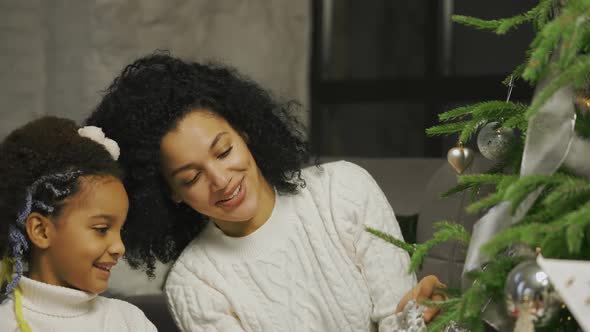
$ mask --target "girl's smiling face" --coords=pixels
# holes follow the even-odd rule
[[[120,233],[126,219],[129,205],[127,194],[120,180],[110,176],[102,177],[94,176],[80,177],[80,191],[71,197],[67,198],[64,206],[58,216],[50,217],[48,232],[49,245],[40,251],[38,262],[40,266],[31,272],[30,278],[50,284],[77,289],[97,294],[107,290],[110,270],[124,253],[125,249]]]

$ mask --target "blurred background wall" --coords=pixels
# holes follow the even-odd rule
[[[177,56],[201,61],[214,60],[230,64],[282,97],[299,100],[307,110],[309,80],[310,2],[287,0],[253,0],[243,1],[221,0],[25,0],[0,0],[0,137],[4,137],[10,130],[42,114],[49,114],[68,117],[81,122],[99,101],[100,93],[126,65],[136,58],[159,49],[167,49]],[[303,122],[308,122],[308,115],[302,115]]]
[[[526,49],[532,37],[532,29],[526,26],[502,36],[453,24],[450,18],[452,14],[472,15],[486,19],[505,17],[523,12],[535,4],[534,0],[240,0],[0,0],[0,136],[31,119],[46,114],[65,116],[79,121],[85,118],[100,99],[100,93],[126,65],[136,58],[159,49],[169,49],[174,55],[201,61],[212,59],[233,65],[281,97],[296,100],[303,104],[302,121],[306,123],[314,152],[323,156],[390,157],[443,157],[456,142],[454,138],[427,138],[423,131],[437,122],[437,114],[453,107],[483,100],[505,99],[507,90],[500,82],[524,59]],[[518,82],[511,99],[527,102],[532,89]]]

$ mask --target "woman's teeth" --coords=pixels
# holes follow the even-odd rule
[[[241,189],[241,185],[239,185],[229,198],[222,200],[221,201],[221,202],[225,202],[230,200],[236,197],[239,193]]]

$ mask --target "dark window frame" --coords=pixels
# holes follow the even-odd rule
[[[312,29],[310,74],[311,128],[311,147],[313,152],[318,155],[330,154],[321,150],[322,127],[320,109],[322,105],[349,104],[372,102],[418,102],[425,105],[425,115],[424,128],[430,127],[438,123],[438,115],[446,105],[458,102],[474,102],[493,99],[506,93],[506,88],[499,83],[508,75],[462,76],[452,75],[442,75],[439,61],[441,38],[440,32],[442,11],[440,1],[427,1],[426,27],[427,35],[424,41],[425,51],[425,76],[417,78],[365,79],[346,79],[328,80],[322,78],[322,60],[323,0],[310,0]],[[425,140],[424,157],[444,157],[442,137],[432,137]],[[533,91],[530,87],[522,85],[518,90],[518,100],[530,100]]]

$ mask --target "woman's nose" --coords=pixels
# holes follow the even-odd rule
[[[220,169],[215,169],[211,171],[210,172],[210,181],[211,189],[216,191],[222,189],[226,188],[229,183],[231,178],[229,174],[230,173]]]

